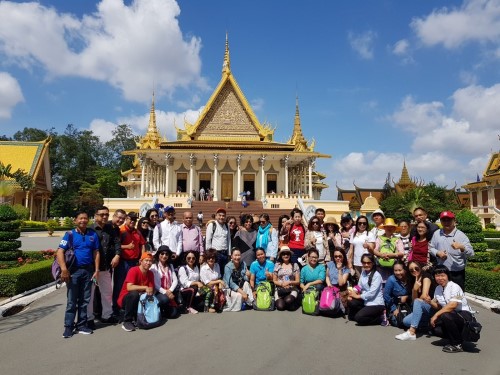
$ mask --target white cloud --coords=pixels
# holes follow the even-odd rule
[[[252,108],[255,112],[260,111],[263,109],[264,105],[265,102],[263,98],[256,98],[252,100],[250,104]]]
[[[103,141],[107,141],[112,138],[111,131],[119,124],[125,124],[130,125],[135,133],[141,136],[145,134],[149,123],[150,113],[148,112],[142,115],[122,116],[117,118],[115,123],[102,119],[95,119],[90,123],[89,128]],[[203,109],[201,106],[198,110],[189,110],[180,113],[174,112],[167,112],[156,109],[156,122],[159,133],[162,137],[166,137],[168,141],[176,140],[177,135],[175,126],[184,130],[184,123],[185,121],[191,124],[195,123]]]
[[[410,44],[408,40],[406,39],[401,39],[392,46],[392,48],[391,52],[402,59],[401,61],[405,64],[413,63],[414,61],[412,55],[411,57],[410,48]]]
[[[117,126],[117,124],[107,121],[100,119],[95,119],[91,121],[89,128],[94,134],[99,137],[102,142],[107,142],[113,138],[112,132]]]
[[[431,46],[442,44],[445,48],[452,49],[459,47],[468,42],[490,42],[498,44],[500,40],[500,2],[497,0],[464,0],[462,7],[444,8],[433,11],[430,15],[420,18],[416,18],[412,21],[411,25],[418,37],[424,45]]]
[[[443,116],[441,112],[443,108],[443,104],[439,102],[416,104],[412,96],[408,96],[404,98],[399,109],[389,117],[398,126],[413,133],[421,133],[435,128],[441,124],[443,119]]]
[[[8,73],[4,72],[0,72],[0,119],[10,119],[12,110],[18,103],[24,102],[24,97],[20,86],[17,80],[12,76]]]
[[[360,34],[356,34],[352,32],[348,32],[348,39],[352,49],[358,53],[361,58],[369,60],[369,59],[373,59],[374,55],[374,47],[373,45],[378,35],[374,32],[370,30]]]
[[[499,123],[500,115],[500,84],[496,84],[490,87],[485,87],[474,85],[456,90],[452,96],[454,101],[453,110],[456,116],[465,119],[473,124],[475,129],[497,131],[500,129]]]
[[[200,76],[201,66],[200,56],[201,40],[194,36],[188,38],[183,36],[178,20],[180,12],[178,4],[173,0],[135,0],[127,7],[122,1],[112,0],[103,0],[98,4],[96,13],[85,15],[81,20],[70,14],[59,13],[53,8],[49,8],[37,3],[15,3],[6,1],[0,2],[0,51],[5,61],[29,69],[40,66],[45,70],[48,77],[75,76],[106,82],[119,89],[127,100],[140,101],[148,101],[153,85],[158,95],[166,94],[170,95],[177,88],[187,88],[193,85],[203,89],[207,88],[205,80]]]

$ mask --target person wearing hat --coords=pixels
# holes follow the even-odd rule
[[[346,212],[341,215],[341,227],[340,231],[341,239],[341,247],[343,247],[346,252],[349,250],[350,244],[350,237],[354,234],[355,230],[355,228],[353,225],[353,220],[351,214]]]
[[[382,225],[384,224],[385,216],[384,212],[380,209],[376,209],[371,215],[371,220],[373,221],[374,225],[374,226],[370,232],[372,233],[373,237],[373,238],[377,238],[379,236],[384,234],[384,229],[383,231]]]
[[[276,287],[275,290],[275,306],[277,310],[282,311],[286,310],[293,311],[297,306],[296,301],[298,294],[298,287],[300,284],[300,269],[297,263],[291,263],[292,252],[288,246],[284,245],[279,250],[273,274],[273,282]]]
[[[384,234],[377,237],[375,241],[375,247],[372,253],[378,258],[378,270],[382,277],[384,286],[388,278],[392,273],[392,268],[396,259],[402,259],[404,256],[404,245],[402,241],[395,233],[398,227],[393,218],[386,218],[381,228],[384,230]]]
[[[125,311],[122,329],[128,332],[134,331],[135,327],[132,321],[136,318],[139,301],[141,294],[145,293],[150,296],[154,294],[154,274],[150,269],[153,263],[153,255],[145,252],[141,256],[139,266],[132,267],[127,274],[118,299],[118,305]],[[160,302],[161,308],[165,307]]]
[[[429,250],[437,259],[439,265],[445,265],[450,271],[450,279],[461,287],[465,292],[465,270],[467,258],[474,256],[474,251],[467,236],[463,232],[456,228],[456,221],[455,214],[450,211],[445,211],[440,214],[440,219],[442,226],[441,230],[434,232],[430,243]]]
[[[341,246],[342,242],[342,238],[339,230],[339,226],[336,221],[335,217],[331,216],[326,218],[323,224],[326,236],[328,243],[328,248],[330,252],[334,249]]]
[[[169,247],[173,253],[171,258],[174,260],[181,255],[182,251],[183,238],[182,235],[182,228],[175,220],[175,208],[171,205],[165,207],[164,211],[165,215],[165,220],[155,227],[153,234],[153,242],[155,249],[153,252],[153,256],[161,245],[165,245]]]
[[[223,208],[218,208],[216,212],[215,220],[207,224],[206,231],[206,242],[205,249],[213,248],[217,250],[217,262],[219,265],[221,271],[224,272],[225,265],[227,264],[229,258],[231,246],[231,236],[229,228],[226,222],[226,210]]]

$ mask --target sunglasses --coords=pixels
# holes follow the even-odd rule
[[[366,226],[367,224],[367,222],[359,222],[358,225],[362,225]]]
[[[341,255],[334,255],[334,258],[338,258],[342,259],[344,257]]]
[[[162,252],[158,255],[162,256],[166,256],[169,254],[165,252]]]
[[[158,215],[150,215],[151,218],[156,217],[158,217]]]
[[[234,222],[230,222],[227,224],[231,225],[235,225],[237,223]]]
[[[213,257],[208,257],[205,259],[210,260],[215,260],[215,257],[211,256]]]
[[[197,258],[193,257],[186,257],[186,260],[194,260]]]
[[[371,261],[365,262],[362,261],[362,263],[361,261],[362,265],[369,265],[373,263]]]
[[[412,272],[416,272],[420,271],[420,268],[418,267],[413,267],[415,268],[410,268],[409,271]]]
[[[319,222],[315,221],[316,222],[312,222],[312,225],[319,225]]]

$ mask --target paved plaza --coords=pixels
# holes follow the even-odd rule
[[[183,374],[336,374],[500,374],[500,358],[498,348],[500,333],[500,316],[473,304],[479,312],[477,316],[484,327],[482,337],[478,344],[466,344],[467,353],[445,354],[440,350],[444,340],[424,335],[414,342],[399,342],[393,337],[402,331],[391,327],[360,327],[342,318],[335,319],[307,316],[299,312],[265,312],[247,311],[235,313],[184,315],[150,331],[124,332],[120,326],[98,326],[93,336],[77,335],[69,339],[61,339],[66,298],[65,287],[37,300],[20,313],[0,320],[0,354],[2,375],[19,374],[153,374],[158,373]],[[23,236],[23,248],[55,248],[59,237],[34,236],[28,235]]]

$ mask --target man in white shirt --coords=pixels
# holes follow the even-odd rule
[[[223,207],[216,210],[216,220],[209,223],[206,229],[206,250],[213,248],[217,250],[217,262],[220,267],[221,273],[223,273],[224,268],[228,261],[231,244],[230,232],[226,220],[226,211]]]
[[[182,230],[180,225],[175,222],[175,208],[172,206],[166,206],[164,210],[165,215],[165,219],[159,224],[155,227],[153,234],[154,254],[161,245],[165,245],[169,247],[173,252],[172,259],[174,260],[181,254],[182,250]]]

